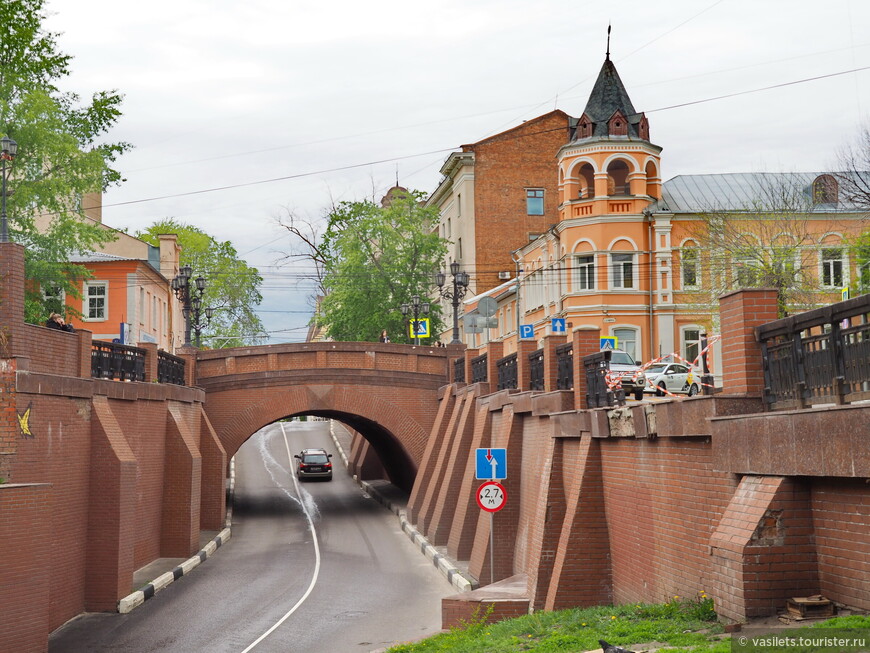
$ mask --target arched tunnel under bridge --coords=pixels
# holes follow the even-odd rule
[[[410,492],[438,409],[438,389],[447,383],[448,349],[376,343],[332,343],[326,342],[276,345],[196,352],[195,383],[205,391],[205,414],[229,458],[250,436],[264,426],[287,417],[306,415],[335,419],[356,431],[371,444],[393,484]]]

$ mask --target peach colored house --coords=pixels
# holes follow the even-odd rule
[[[597,327],[603,337],[618,337],[618,346],[642,361],[674,353],[694,361],[702,333],[715,334],[718,327],[714,301],[721,294],[741,284],[742,260],[727,260],[724,270],[715,271],[709,262],[718,256],[697,237],[701,216],[715,211],[753,231],[762,220],[756,202],[763,187],[786,183],[806,200],[802,213],[793,219],[802,231],[793,262],[816,288],[812,298],[817,305],[840,299],[841,289],[856,277],[853,261],[849,260],[846,238],[868,227],[865,217],[840,198],[834,176],[815,173],[687,175],[662,183],[662,148],[650,140],[650,124],[644,113],[636,111],[608,55],[571,139],[560,147],[554,165],[558,174],[558,221],[541,236],[514,251],[522,267],[519,276],[485,293],[498,301],[497,326],[484,334],[464,334],[464,342],[474,347],[490,340],[504,340],[504,354],[516,351],[518,325],[531,325],[535,341],[550,333],[553,318],[565,319],[567,335],[581,327]],[[474,309],[481,295],[464,301],[466,314]],[[776,249],[758,237],[758,248]],[[776,236],[795,239],[795,233]],[[517,285],[520,310],[517,317]]]

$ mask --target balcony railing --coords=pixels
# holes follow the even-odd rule
[[[540,349],[533,352],[528,355],[530,374],[530,390],[544,390],[544,350]]]
[[[557,389],[564,390],[568,390],[573,389],[574,385],[573,372],[573,343],[566,343],[555,348],[557,363]]]
[[[844,302],[774,321],[756,328],[756,339],[761,343],[765,384],[764,399],[771,409],[804,408],[811,405],[823,403],[845,404],[860,400],[870,399],[870,293]]]
[[[158,382],[163,383],[181,385],[185,385],[185,360],[179,357],[175,356],[163,351],[158,351]]]
[[[518,387],[517,364],[517,353],[515,352],[500,359],[497,363],[498,379],[497,390],[510,389],[515,389]]]
[[[102,341],[93,341],[92,345],[91,358],[91,374],[92,378],[111,379],[121,381],[145,381],[145,350],[137,347]]]
[[[461,357],[454,360],[454,383],[465,383],[465,357]]]
[[[487,382],[487,354],[485,353],[476,357],[471,360],[472,383],[483,383]]]

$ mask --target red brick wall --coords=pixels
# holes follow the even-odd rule
[[[23,484],[5,484],[0,486],[0,549],[3,558],[0,571],[0,651],[31,652],[47,651],[47,637],[49,630],[49,614],[46,608],[50,595],[51,568],[46,563],[52,552],[52,530],[51,517],[52,487],[48,484],[29,485]]]
[[[870,607],[870,493],[866,479],[813,479],[811,486],[811,505],[819,573],[819,590],[828,598],[848,605]]]
[[[743,289],[724,295],[720,300],[720,312],[722,340],[722,363],[723,389],[725,393],[746,394],[761,394],[764,384],[760,348],[754,337],[754,328],[777,319],[777,291],[772,289]]]
[[[528,243],[528,233],[540,234],[558,221],[558,169],[556,156],[559,148],[568,142],[568,115],[560,111],[554,111],[526,122],[516,128],[470,146],[475,156],[474,172],[476,261],[476,289],[478,293],[502,283],[496,274],[500,271],[513,271],[515,267],[510,252]],[[545,188],[544,215],[532,216],[527,214],[525,188]]]

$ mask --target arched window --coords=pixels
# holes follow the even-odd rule
[[[838,184],[836,179],[832,175],[824,174],[817,177],[813,183],[813,204],[838,204]]]
[[[616,328],[611,332],[617,339],[617,348],[628,353],[636,362],[640,354],[638,347],[638,330],[634,328]]]
[[[655,166],[652,161],[647,163],[645,170],[646,176],[646,194],[651,197],[658,199],[660,194],[659,190],[660,186],[656,182],[658,178],[658,173]]]
[[[615,195],[630,195],[630,189],[628,179],[629,169],[625,161],[617,160],[608,165],[607,171],[608,177],[608,194],[612,196]]]

